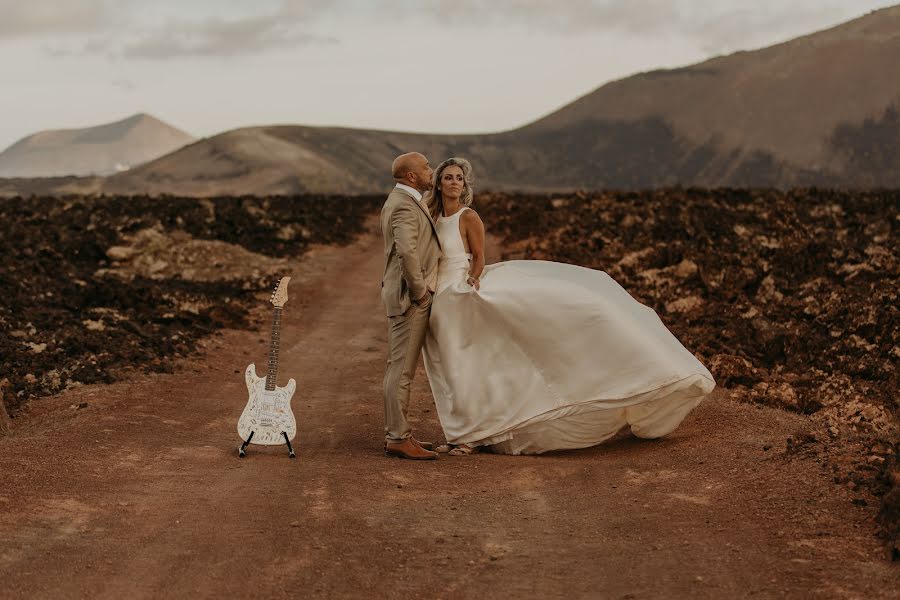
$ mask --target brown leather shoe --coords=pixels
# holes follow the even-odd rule
[[[421,441],[417,439],[413,436],[409,437],[414,443],[420,447],[425,450],[433,451],[434,449],[433,443]]]
[[[425,450],[433,450],[433,444],[430,442],[425,442],[418,440],[413,437],[409,438],[412,439],[414,443],[415,443]]]
[[[411,437],[400,441],[386,441],[384,450],[385,456],[394,456],[402,458],[417,460],[433,460],[438,458],[437,453],[427,450],[418,445]]]

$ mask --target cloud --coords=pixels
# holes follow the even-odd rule
[[[813,2],[778,3],[768,2],[743,8],[726,11],[708,13],[706,17],[693,26],[684,26],[685,34],[698,41],[701,48],[708,53],[720,53],[742,49],[751,49],[790,39],[824,28],[836,25],[840,22],[862,16],[864,9],[851,7],[848,3],[821,1]]]
[[[200,22],[174,22],[164,28],[144,34],[137,40],[125,43],[117,52],[126,58],[163,59],[188,56],[209,57],[229,57],[239,55],[260,53],[271,49],[337,41],[333,38],[318,36],[304,31],[277,15],[272,15],[246,19],[229,21],[218,19],[211,19]]]
[[[680,12],[670,0],[610,0],[606,1],[576,0],[549,2],[538,0],[437,0],[425,3],[408,0],[404,3],[404,11],[419,12],[443,24],[464,25],[481,25],[516,24],[538,29],[570,33],[591,30],[624,29],[636,32],[655,30],[680,18]],[[386,8],[397,4],[392,0],[383,0],[382,6]]]
[[[164,27],[142,33],[138,39],[124,44],[120,52],[125,58],[164,59],[187,56],[210,57],[230,57],[238,55],[261,53],[272,49],[294,47],[312,44],[337,42],[336,38],[310,33],[309,26],[313,20],[334,6],[335,0],[283,0],[274,12],[253,16],[228,20],[217,17],[198,20],[172,20]]]
[[[134,91],[136,88],[135,84],[129,79],[124,77],[120,77],[112,80],[111,85],[116,88],[125,91]]]
[[[443,28],[477,28],[498,31],[512,27],[563,35],[617,32],[652,43],[660,38],[682,38],[711,54],[761,46],[848,19],[881,4],[876,0],[793,0],[757,0],[751,3],[734,0],[480,0],[276,0],[266,3],[248,3],[237,0],[196,0],[190,3],[162,0],[146,4],[141,0],[0,0],[0,39],[53,35],[51,54],[101,55],[144,60],[165,60],[181,57],[225,58],[338,41],[341,23],[348,17],[394,31],[408,25],[409,19],[425,20],[431,26]],[[320,17],[331,16],[336,36],[314,34]],[[55,34],[79,34],[60,38]]]
[[[284,0],[267,11],[256,9],[256,14],[247,14],[246,5],[242,6],[243,14],[237,15],[218,4],[212,4],[209,11],[218,15],[232,13],[231,17],[214,16],[178,17],[186,13],[178,4],[153,6],[154,12],[163,18],[152,21],[136,1],[116,14],[105,0],[87,0],[88,10],[83,14],[69,5],[42,0],[33,0],[35,8],[21,9],[12,0],[0,0],[5,5],[16,8],[13,21],[15,26],[0,25],[21,37],[30,36],[35,37],[60,32],[84,34],[74,39],[54,39],[44,45],[50,55],[104,55],[110,58],[161,60],[183,57],[225,58],[305,45],[336,42],[335,37],[312,34],[310,26],[315,18],[335,5],[335,0]]]
[[[77,2],[61,2],[50,0],[0,0],[0,39],[10,39],[30,37],[51,34],[80,34],[101,31],[121,23],[123,16],[112,0],[81,0]]]
[[[616,31],[639,37],[674,36],[692,39],[706,51],[719,52],[744,48],[761,43],[769,43],[778,35],[795,36],[798,30],[811,30],[861,15],[863,11],[880,6],[876,0],[865,2],[865,7],[854,7],[839,0],[799,0],[789,3],[778,0],[758,0],[754,3],[714,0],[559,0],[552,2],[541,0],[435,0],[428,2],[412,0],[383,0],[379,5],[384,11],[391,7],[396,12],[400,3],[403,14],[418,14],[441,24],[456,26],[495,27],[502,24],[526,27],[533,30],[564,34]]]

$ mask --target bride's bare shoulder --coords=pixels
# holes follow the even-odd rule
[[[461,219],[467,222],[481,222],[481,219],[477,212],[471,207],[466,207],[461,216]]]

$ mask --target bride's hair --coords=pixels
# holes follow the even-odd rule
[[[443,213],[443,201],[440,190],[440,181],[444,170],[450,166],[458,166],[463,170],[464,186],[459,201],[462,206],[471,206],[473,199],[473,189],[472,185],[473,181],[472,168],[470,162],[465,159],[456,157],[445,159],[434,171],[431,190],[426,192],[423,199],[434,221]]]

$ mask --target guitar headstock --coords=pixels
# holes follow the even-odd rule
[[[276,308],[282,308],[288,299],[288,294],[287,290],[291,277],[287,276],[281,278],[272,294],[270,301]]]

